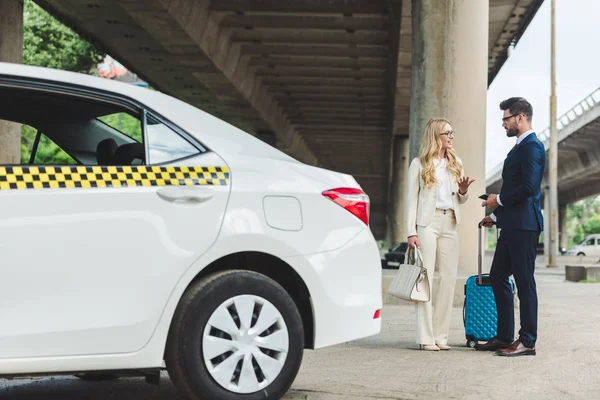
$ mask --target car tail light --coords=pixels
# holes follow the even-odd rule
[[[322,192],[323,196],[327,197],[363,221],[367,226],[369,225],[370,211],[370,201],[369,196],[359,189],[351,188],[338,188],[329,190]]]
[[[380,310],[376,310],[374,314],[373,319],[380,319],[381,317],[381,310],[379,309]]]

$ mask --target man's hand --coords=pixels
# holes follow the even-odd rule
[[[464,176],[458,182],[459,189],[459,193],[464,196],[468,191],[469,186],[476,180],[468,177]]]
[[[486,217],[481,220],[483,221],[480,221],[479,226],[484,226],[488,228],[492,227],[495,223],[494,222],[491,218],[490,216],[486,216]]]
[[[495,194],[490,194],[486,200],[482,202],[482,207],[489,207],[493,209],[497,208],[499,205],[499,203],[497,201],[497,195]]]
[[[416,246],[419,250],[421,246],[419,241],[418,236],[411,236],[409,237],[408,238],[408,246],[409,248],[413,248]]]

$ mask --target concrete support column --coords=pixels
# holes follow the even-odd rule
[[[478,196],[485,192],[486,101],[488,82],[488,35],[489,1],[451,0],[441,1],[433,0],[412,0],[413,32],[413,50],[410,123],[410,159],[418,155],[426,122],[433,117],[447,117],[456,132],[455,147],[465,166],[465,174],[475,179],[470,188],[470,200],[460,208],[461,221],[458,229],[460,244],[460,259],[455,304],[462,304],[462,286],[466,277],[477,272],[477,246],[478,232],[477,223],[486,215]],[[499,110],[498,121],[501,115]]]
[[[550,244],[551,242],[549,220],[550,220],[549,216],[551,212],[550,199],[550,195],[548,187],[543,188],[544,194],[544,209],[543,207],[544,227],[543,238],[544,244],[544,256],[548,257],[550,253]]]
[[[567,232],[567,204],[563,204],[559,206],[559,236],[560,234],[559,243],[559,248],[567,248],[568,243]]]
[[[409,153],[409,141],[408,137],[395,136],[393,142],[393,166],[392,170],[391,201],[389,213],[390,217],[388,224],[388,233],[387,238],[388,246],[391,247],[399,243],[407,240],[406,223],[406,204],[407,182],[409,161],[408,157]]]
[[[0,0],[0,62],[22,63],[23,35],[23,0]],[[21,125],[0,120],[0,164],[15,163],[20,163],[20,149]]]

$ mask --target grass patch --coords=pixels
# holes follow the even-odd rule
[[[600,280],[580,280],[579,283],[600,283]]]

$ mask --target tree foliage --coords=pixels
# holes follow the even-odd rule
[[[91,73],[93,68],[103,59],[103,55],[91,44],[81,39],[78,34],[58,21],[31,0],[24,0],[23,64],[27,64],[84,73]]]
[[[569,247],[574,244],[578,244],[582,242],[586,236],[591,234],[600,233],[600,198],[589,198],[567,206],[567,227],[566,231],[569,243]]]

